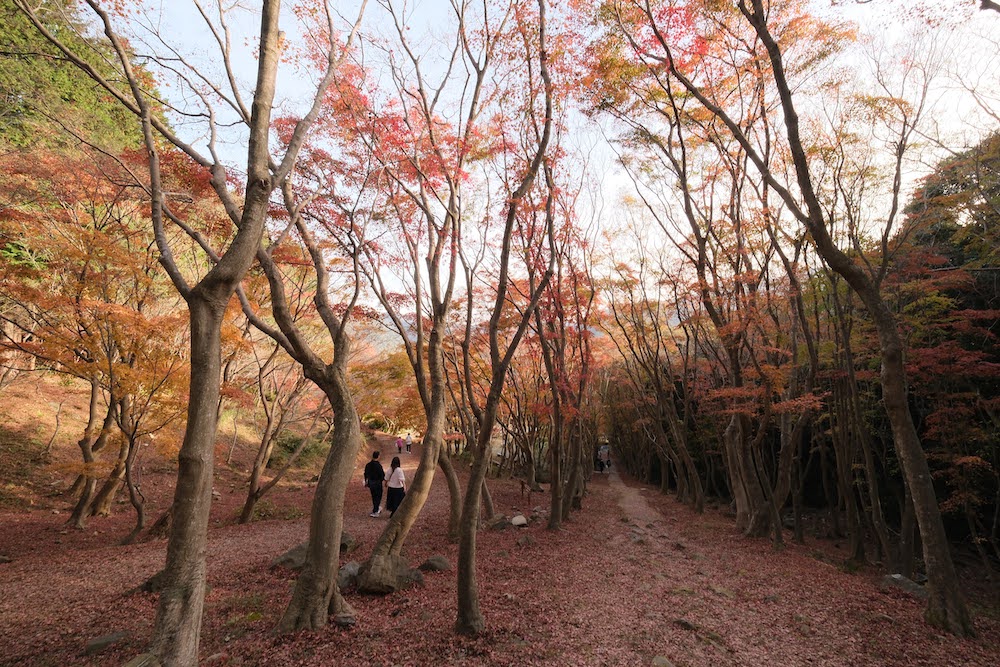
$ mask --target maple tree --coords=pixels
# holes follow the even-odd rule
[[[808,523],[845,542],[849,568],[868,563],[913,576],[919,545],[930,582],[927,619],[959,635],[973,632],[947,548],[963,540],[991,573],[1000,551],[1000,457],[997,446],[996,135],[952,154],[905,201],[907,165],[928,112],[935,51],[903,54],[896,63],[868,59],[869,78],[844,55],[856,35],[852,26],[816,17],[806,2],[628,0],[550,7],[546,2],[456,3],[441,67],[431,66],[440,44],[414,35],[408,8],[387,1],[378,8],[389,23],[356,42],[357,22],[341,35],[327,3],[301,3],[293,13],[304,27],[301,45],[278,36],[279,3],[265,2],[253,106],[238,83],[228,14],[201,14],[221,52],[222,83],[210,83],[202,61],[152,48],[166,33],[142,33],[141,8],[88,1],[104,40],[85,40],[86,21],[52,22],[68,5],[37,13],[21,0],[10,24],[34,21],[53,88],[15,101],[5,143],[46,147],[34,161],[17,152],[2,157],[0,243],[4,350],[82,379],[91,390],[72,522],[81,528],[88,513],[108,507],[124,483],[137,516],[133,540],[145,522],[142,449],[187,400],[179,371],[192,361],[188,429],[179,463],[167,573],[152,648],[168,664],[196,662],[205,578],[204,551],[216,429],[225,404],[246,414],[257,395],[262,415],[240,521],[285,475],[323,418],[331,445],[312,498],[306,563],[277,627],[285,632],[359,620],[337,583],[338,549],[364,424],[423,431],[420,464],[402,505],[378,536],[358,588],[372,593],[394,590],[403,552],[424,546],[409,533],[426,506],[448,517],[422,517],[458,543],[457,632],[477,636],[488,627],[479,599],[478,529],[511,499],[510,485],[490,477],[523,476],[521,492],[550,484],[548,528],[560,528],[606,482],[592,479],[590,462],[606,436],[622,469],[698,510],[731,502],[739,531],[783,545],[786,525],[802,543]],[[634,193],[601,219],[628,218],[601,239],[581,228],[575,165],[586,160],[565,149],[573,104],[583,99],[588,114],[611,121],[620,165]],[[321,82],[305,107],[271,119],[279,59]],[[61,134],[41,121],[50,94],[80,87],[83,71],[82,107]],[[278,435],[301,409],[308,431],[279,470],[267,470]],[[0,56],[0,90],[21,84],[29,52],[15,29],[16,57]],[[246,174],[225,166],[230,120],[250,137]],[[448,509],[431,501],[437,465],[449,487]],[[205,118],[204,141],[185,143],[189,120]],[[190,355],[179,350],[189,332],[178,309],[183,298],[191,314]],[[156,86],[167,80],[187,93],[191,108]],[[110,124],[116,130],[103,141],[80,128]],[[136,69],[132,43],[154,53]],[[90,143],[86,159],[66,141]],[[98,494],[96,470],[110,475]]]
[[[522,148],[520,168],[509,177],[503,211],[504,217],[499,242],[495,296],[488,313],[489,368],[486,372],[487,388],[481,394],[472,383],[469,359],[465,359],[466,393],[476,420],[476,441],[472,449],[473,458],[463,502],[459,530],[457,631],[462,634],[478,634],[485,628],[485,622],[479,606],[476,572],[476,534],[485,477],[492,461],[492,435],[508,370],[532,319],[536,308],[554,273],[555,197],[554,165],[549,153],[555,119],[554,85],[549,69],[550,54],[547,43],[547,3],[539,0],[536,14],[519,14],[515,24],[523,38],[524,51],[516,56],[531,64],[528,87],[513,120],[527,124],[523,134],[535,139]],[[537,262],[535,273],[529,273],[526,289],[520,294],[526,303],[511,316],[510,291],[518,287],[511,275],[514,241],[524,238],[535,239],[522,245],[534,251],[525,258],[526,263]],[[472,323],[467,321],[463,346],[466,355],[470,351]],[[501,341],[501,324],[509,316],[512,333]],[[466,257],[461,255],[467,274],[471,278],[470,265]],[[545,188],[532,189],[540,174]],[[470,300],[467,313],[473,312]],[[475,396],[484,396],[480,403]],[[549,250],[545,258],[546,242]]]
[[[280,1],[266,0],[262,6],[257,54],[256,82],[249,107],[234,72],[228,18],[224,11],[213,17],[196,7],[217,47],[222,80],[203,89],[209,75],[179,49],[169,49],[165,59],[157,59],[155,51],[145,59],[145,70],[138,70],[115,23],[133,9],[88,0],[86,5],[114,57],[102,62],[117,69],[115,77],[107,77],[89,60],[94,54],[78,49],[47,28],[31,3],[15,0],[15,5],[56,49],[138,120],[148,161],[147,192],[151,200],[151,219],[161,264],[187,304],[190,316],[190,397],[184,442],[181,448],[169,546],[152,647],[159,659],[175,664],[196,664],[205,586],[205,547],[220,389],[222,323],[230,300],[258,252],[272,193],[286,181],[309,127],[318,113],[322,95],[332,80],[337,61],[331,56],[310,112],[296,124],[283,155],[271,155],[268,144],[281,46],[279,31]],[[206,241],[183,217],[176,202],[165,192],[161,166],[172,154],[164,149],[163,142],[201,167],[200,184],[210,186],[235,230],[224,253],[212,256],[214,264],[206,274],[189,278],[177,263],[165,229],[174,223],[198,241]],[[159,72],[192,94],[188,103],[200,108],[200,116],[207,124],[207,143],[203,149],[183,139],[164,119],[164,112],[187,110],[167,108],[151,88],[149,72]],[[222,105],[247,132],[247,160],[241,201],[237,201],[228,169],[219,153],[220,129],[217,105]],[[161,24],[153,21],[151,41],[163,45],[170,41],[155,32]]]
[[[19,152],[4,157],[5,188],[10,197],[0,216],[5,245],[3,283],[8,300],[7,323],[25,336],[5,335],[5,347],[33,356],[45,366],[85,380],[91,386],[87,426],[79,444],[84,461],[74,488],[81,494],[68,522],[81,529],[89,515],[107,515],[123,481],[127,481],[139,518],[132,539],[144,525],[139,495],[130,480],[140,439],[158,431],[177,415],[176,402],[185,392],[177,385],[185,360],[175,350],[183,344],[186,328],[177,326],[177,304],[159,273],[139,193],[118,161],[77,152],[38,152],[34,160],[25,160]],[[118,456],[100,492],[95,487],[101,467],[95,457],[108,442],[116,422],[122,433]]]
[[[923,106],[904,103],[887,91],[872,112],[895,133],[894,179],[890,205],[881,237],[882,260],[878,266],[852,258],[839,247],[828,225],[828,214],[835,211],[848,224],[855,220],[848,207],[832,210],[825,206],[823,172],[815,168],[808,157],[806,140],[802,133],[791,78],[801,73],[802,58],[823,43],[816,34],[805,49],[796,49],[790,39],[804,35],[815,23],[792,2],[768,13],[760,1],[738,3],[734,9],[690,4],[614,3],[611,8],[614,23],[627,34],[624,47],[634,55],[636,65],[648,71],[670,76],[667,84],[657,77],[653,83],[670,96],[673,85],[685,92],[697,107],[719,122],[734,148],[743,152],[761,180],[764,193],[772,191],[792,216],[807,229],[819,255],[845,281],[863,302],[879,337],[882,397],[921,531],[923,551],[931,589],[927,614],[929,622],[960,634],[972,634],[971,622],[958,586],[926,461],[908,408],[903,350],[897,322],[879,289],[887,268],[890,241],[900,195],[900,166]],[[754,41],[736,43],[753,59],[738,59],[735,65],[750,64],[746,80],[762,82],[747,104],[728,95],[712,79],[718,71],[715,61],[702,58],[709,50],[708,30],[719,36],[738,35],[749,29]],[[755,110],[767,108],[756,102],[769,89],[786,125],[782,134],[792,170],[791,182],[783,182],[784,169],[775,169],[771,141],[761,141],[755,130]],[[737,507],[743,494],[749,507],[761,505],[760,486],[739,450],[730,449],[730,474],[738,469]],[[699,244],[699,279],[704,298],[708,291],[701,240]],[[718,308],[702,298],[721,334],[729,329],[717,315]],[[727,344],[731,373],[738,369],[733,339]],[[684,207],[690,220],[695,209],[687,200]],[[697,240],[704,238],[695,224],[690,225]],[[774,521],[774,504],[767,498]],[[613,97],[598,104],[614,104]],[[765,57],[766,69],[757,66]],[[697,23],[701,34],[690,29]],[[838,33],[827,31],[827,40]],[[679,29],[679,37],[667,27]],[[676,116],[677,102],[670,108]]]
[[[598,435],[589,427],[584,417],[584,402],[591,377],[592,358],[590,351],[592,312],[597,294],[591,273],[590,242],[578,237],[572,227],[573,216],[569,213],[558,233],[558,246],[554,246],[553,275],[534,313],[534,327],[547,376],[551,401],[551,425],[548,451],[551,490],[549,528],[557,529],[563,520],[568,519],[571,508],[580,509]]]
[[[494,67],[494,52],[501,43],[504,21],[481,26],[481,46],[465,23],[471,20],[471,2],[452,5],[456,26],[450,60],[439,76],[425,73],[416,45],[407,34],[408,28],[403,8],[391,3],[386,6],[400,50],[400,63],[390,52],[388,67],[394,74],[396,88],[383,106],[355,110],[356,119],[366,112],[372,119],[363,139],[376,163],[385,199],[378,207],[386,225],[369,219],[366,231],[364,270],[370,285],[402,343],[413,374],[424,415],[419,464],[402,504],[382,533],[363,574],[361,588],[383,589],[395,578],[396,560],[429,494],[438,464],[449,479],[454,516],[460,502],[448,451],[442,447],[448,407],[448,393],[444,353],[446,333],[458,273],[467,205],[464,197],[470,171],[492,151],[481,114],[498,91],[486,87]],[[455,97],[452,89],[471,93]],[[447,123],[445,117],[458,117],[457,123]]]

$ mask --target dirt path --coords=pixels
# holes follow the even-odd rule
[[[1000,623],[980,614],[978,640],[960,640],[934,632],[922,622],[922,603],[898,592],[879,589],[877,573],[849,573],[818,557],[817,545],[794,546],[775,553],[767,541],[745,539],[735,529],[732,518],[717,510],[698,515],[672,497],[628,478],[615,466],[609,475],[594,474],[583,506],[559,531],[546,530],[549,495],[523,495],[517,480],[489,480],[498,513],[528,515],[528,528],[479,531],[477,567],[486,632],[474,640],[453,633],[456,594],[455,571],[427,575],[424,585],[381,598],[347,592],[359,622],[351,631],[333,628],[281,638],[271,633],[287,602],[295,574],[269,565],[272,558],[305,538],[311,493],[309,484],[285,487],[272,501],[272,519],[241,526],[230,523],[242,500],[242,479],[216,480],[221,494],[209,541],[209,594],[206,599],[201,658],[216,665],[345,665],[501,667],[556,664],[595,667],[650,666],[658,657],[677,667],[734,667],[822,665],[832,667],[993,666],[1000,641]],[[99,520],[85,533],[66,531],[61,517],[48,511],[0,516],[4,541],[15,561],[0,566],[0,665],[120,665],[145,648],[155,614],[156,596],[126,593],[163,565],[165,542],[161,539],[127,547],[116,547],[107,537],[128,531],[130,517],[123,512],[114,525]],[[456,562],[457,548],[446,540],[448,490],[440,474],[403,553],[414,566],[435,553]],[[363,560],[388,519],[369,517],[369,495],[360,482],[363,454],[347,496],[344,526],[362,545],[345,560]],[[121,632],[128,637],[101,653],[85,654],[90,639]],[[409,478],[419,456],[400,456]],[[396,449],[379,442],[384,458],[390,461]]]
[[[638,523],[650,527],[664,523],[664,516],[646,501],[645,495],[648,491],[648,487],[630,487],[625,484],[618,473],[618,468],[615,464],[607,476],[612,490],[618,494],[618,504],[627,517]]]

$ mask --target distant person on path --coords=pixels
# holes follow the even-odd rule
[[[610,473],[611,464],[610,459],[610,452],[608,446],[606,445],[601,447],[599,454],[600,468],[601,472],[606,472]]]
[[[407,453],[411,453],[412,442],[412,438],[410,433],[408,433],[407,432],[405,441],[406,447],[406,451]]]
[[[392,459],[390,467],[390,472],[387,484],[387,489],[386,508],[389,512],[390,519],[391,518],[405,496],[405,476],[400,464],[400,458],[397,456]]]
[[[403,443],[404,445],[403,440],[401,437],[397,437],[395,444],[396,444],[397,448],[397,453],[400,454],[402,453]]]
[[[383,485],[385,478],[385,473],[382,465],[378,460],[380,453],[379,451],[374,451],[371,459],[366,465],[364,472],[365,485],[369,488],[371,495],[373,508],[370,517],[378,517],[380,513],[380,506],[383,494]]]

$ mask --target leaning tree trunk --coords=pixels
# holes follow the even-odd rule
[[[296,581],[291,600],[278,626],[280,632],[320,629],[327,624],[328,616],[331,612],[337,624],[343,626],[354,625],[354,612],[340,594],[337,584],[340,544],[343,525],[343,502],[363,440],[357,413],[354,406],[343,369],[334,369],[332,377],[309,376],[324,391],[334,412],[334,423],[331,446],[315,492],[310,518],[309,536],[304,566]]]
[[[927,570],[929,598],[925,616],[930,624],[963,636],[975,635],[970,614],[962,595],[939,508],[929,468],[908,407],[902,343],[890,312],[883,302],[867,296],[872,303],[870,307],[880,339],[882,354],[881,380],[884,405],[892,427],[897,454],[909,483],[916,519],[920,530],[924,561]]]
[[[381,592],[395,590],[396,584],[396,573],[392,568],[372,567],[387,557],[399,556],[407,536],[429,496],[435,471],[438,464],[443,432],[444,416],[443,411],[427,424],[429,425],[423,441],[420,463],[412,481],[408,486],[404,499],[375,544],[368,562],[362,569],[358,583],[358,590],[365,592]]]
[[[360,575],[358,585],[359,590],[372,592],[394,590],[396,573],[391,568],[371,567],[386,557],[399,555],[407,537],[429,496],[435,472],[439,462],[439,453],[442,447],[446,413],[446,388],[444,380],[444,368],[437,331],[431,333],[429,360],[432,387],[430,405],[427,411],[427,427],[424,435],[420,461],[412,481],[408,486],[404,499],[375,544],[370,558]]]
[[[276,431],[274,414],[268,414],[267,423],[253,465],[246,499],[238,521],[239,524],[246,524],[251,520],[255,506],[261,495],[261,479],[264,471],[271,457]]]
[[[767,15],[763,0],[751,0],[752,12],[747,5],[747,0],[739,0],[739,9],[751,24],[767,50],[784,117],[788,145],[800,194],[806,203],[807,213],[800,216],[814,242],[817,252],[832,270],[841,275],[860,298],[870,315],[878,335],[882,359],[881,380],[884,406],[891,425],[895,448],[913,498],[914,510],[921,535],[928,580],[929,597],[925,616],[929,623],[959,635],[970,636],[974,634],[971,618],[959,586],[927,461],[908,406],[903,346],[894,316],[881,296],[878,285],[855,261],[836,246],[827,227],[823,207],[813,186],[808,157],[799,130],[799,120],[786,74],[780,47],[767,26]],[[742,130],[730,119],[724,119],[728,127],[738,133]],[[795,205],[785,189],[787,203]],[[704,104],[705,96],[695,93]]]

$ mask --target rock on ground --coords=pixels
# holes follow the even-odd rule
[[[441,555],[432,555],[423,563],[418,568],[419,570],[427,572],[440,571],[450,571],[452,568],[450,561],[445,557]]]

